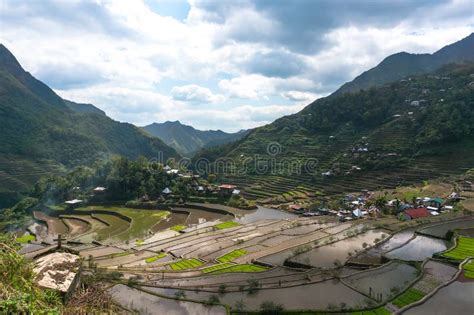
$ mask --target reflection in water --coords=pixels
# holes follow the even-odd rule
[[[140,314],[155,315],[167,314],[170,315],[192,315],[196,314],[211,315],[217,315],[226,314],[225,308],[221,306],[208,306],[198,303],[172,300],[159,297],[119,284],[108,290],[114,301],[127,308],[134,310]]]
[[[415,238],[405,245],[401,247],[387,253],[386,256],[391,259],[399,259],[409,261],[423,261],[424,259],[432,257],[433,254],[447,249],[447,242],[443,240],[418,235]]]
[[[236,214],[236,218],[234,221],[244,224],[252,223],[258,221],[263,220],[274,219],[272,220],[281,219],[293,219],[299,217],[296,215],[291,213],[273,209],[258,206],[258,210],[249,210],[247,212],[240,214]]]
[[[413,315],[433,315],[456,314],[474,314],[474,282],[463,282],[457,281],[441,289],[432,297],[422,304],[410,309],[402,314]],[[447,311],[447,306],[450,311]]]

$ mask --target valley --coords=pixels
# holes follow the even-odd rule
[[[105,111],[89,103],[70,102],[24,69],[6,46],[0,46],[0,313],[9,314],[361,314],[365,315],[454,313],[471,314],[474,307],[474,104],[474,33],[462,39],[431,54],[395,53],[328,96],[320,97],[295,113],[254,128],[231,132],[197,129],[168,118],[171,112],[192,116],[184,103],[208,102],[201,115],[211,123],[230,123],[238,115],[229,111],[229,117],[209,117],[228,97],[234,105],[236,94],[221,95],[192,84],[171,87],[169,98],[148,92],[148,120],[167,122],[135,125],[110,118]],[[250,105],[244,105],[244,114],[257,122],[266,121],[256,104],[260,99],[251,95]],[[132,113],[139,101],[133,101],[112,114]],[[171,107],[161,116],[149,114],[161,106],[159,99]],[[213,84],[224,90],[231,82],[226,78]],[[161,76],[155,76],[142,86],[157,86]],[[120,90],[120,86],[103,95],[105,100]]]

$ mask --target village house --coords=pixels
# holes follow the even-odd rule
[[[219,185],[218,188],[219,195],[222,197],[230,197],[235,189],[237,188],[237,186],[229,184],[221,184],[223,185]]]
[[[462,190],[465,191],[473,191],[472,186],[472,182],[470,181],[463,181],[462,184]]]
[[[197,186],[196,190],[198,194],[203,194],[205,191],[204,187],[202,186]]]
[[[421,218],[428,217],[431,215],[427,208],[425,207],[421,207],[419,208],[412,208],[408,209],[401,213],[400,213],[399,217],[403,220],[409,220]]]
[[[362,210],[358,208],[359,209],[356,209],[352,211],[352,215],[356,218],[361,218],[367,215],[369,213],[366,211]]]
[[[78,205],[84,202],[82,201],[84,200],[77,199],[73,199],[71,200],[65,201],[65,204],[69,206],[73,206]]]
[[[106,188],[105,187],[97,186],[99,187],[95,187],[93,190],[94,193],[99,194],[97,193],[102,193],[106,191]]]
[[[445,201],[441,198],[437,197],[429,200],[427,204],[430,205],[428,206],[434,208],[439,209],[441,207],[444,202]]]
[[[288,206],[288,208],[290,212],[298,213],[302,214],[305,210],[305,208],[300,205],[296,204],[292,204]]]

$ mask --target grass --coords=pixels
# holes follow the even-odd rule
[[[465,277],[467,278],[474,279],[474,259],[472,260],[471,260],[463,266],[464,274]]]
[[[453,259],[458,260],[463,260],[468,257],[474,256],[474,238],[459,236],[457,241],[457,245],[455,248],[448,251],[443,254],[442,256]]]
[[[251,264],[236,264],[238,265],[234,265],[224,268],[218,269],[209,273],[213,274],[234,273],[240,272],[242,273],[246,273],[261,272],[269,270],[269,268],[267,267]]]
[[[102,221],[108,223],[108,226],[97,230],[98,240],[104,240],[108,238],[114,237],[119,234],[123,231],[128,229],[130,225],[128,222],[114,215],[108,214],[94,214],[93,217],[97,218]]]
[[[392,303],[393,304],[400,308],[413,303],[421,299],[425,296],[425,293],[413,288],[410,288],[405,292],[394,300]]]
[[[167,254],[165,253],[161,253],[152,257],[150,257],[146,259],[145,260],[146,263],[152,263],[158,260],[167,256]]]
[[[238,249],[233,251],[232,251],[216,259],[218,262],[223,263],[230,262],[234,260],[239,257],[246,255],[248,252],[244,249]]]
[[[159,222],[168,216],[171,212],[156,210],[157,211],[147,210],[142,210],[116,206],[90,206],[86,207],[77,208],[77,210],[87,211],[102,210],[120,213],[121,214],[131,219],[132,221],[128,229],[123,229],[123,226],[116,228],[122,231],[113,235],[108,230],[106,233],[102,233],[102,231],[98,231],[98,234],[103,237],[108,237],[113,236],[121,240],[127,240],[136,237],[140,237]],[[113,223],[110,229],[117,232]]]
[[[19,244],[12,235],[4,235],[0,234],[0,314],[61,314],[62,307],[60,293],[49,289],[39,288],[36,284],[36,275],[33,271],[34,263],[26,259],[17,252],[20,248]]]
[[[16,238],[16,242],[23,244],[29,243],[30,242],[36,240],[36,237],[33,235],[30,234],[26,235]]]
[[[189,259],[182,259],[176,262],[169,264],[170,268],[175,271],[191,269],[196,268],[204,264],[204,262],[200,260],[193,258]]]
[[[203,269],[202,272],[205,273],[209,273],[222,269],[230,267],[234,265],[235,264],[229,263],[219,263],[221,264],[216,264],[209,267]]]
[[[135,243],[136,246],[140,246],[144,244],[145,243],[144,240],[140,239],[138,240],[136,240]]]
[[[170,229],[177,232],[181,231],[187,228],[186,227],[185,225],[174,225],[176,226],[172,226]]]
[[[220,230],[235,227],[240,225],[239,223],[232,221],[226,221],[228,222],[219,223],[221,224],[214,225],[214,227]]]
[[[390,315],[391,313],[390,311],[383,307],[380,307],[372,310],[368,310],[352,312],[351,312],[347,314],[356,315]]]

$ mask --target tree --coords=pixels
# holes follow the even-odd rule
[[[220,300],[218,296],[213,294],[212,296],[211,294],[206,302],[207,304],[211,305],[215,305],[220,303]]]
[[[219,294],[224,294],[226,291],[227,286],[224,284],[220,284],[218,290]]]
[[[234,306],[235,310],[239,311],[243,311],[245,308],[245,306],[243,301],[242,299],[237,301],[236,300],[235,307]]]
[[[253,294],[257,292],[259,288],[259,282],[257,280],[253,279],[249,279],[248,281],[247,279],[248,287],[248,292],[249,294]]]
[[[174,294],[176,299],[184,299],[186,297],[186,293],[182,290],[177,290]]]

